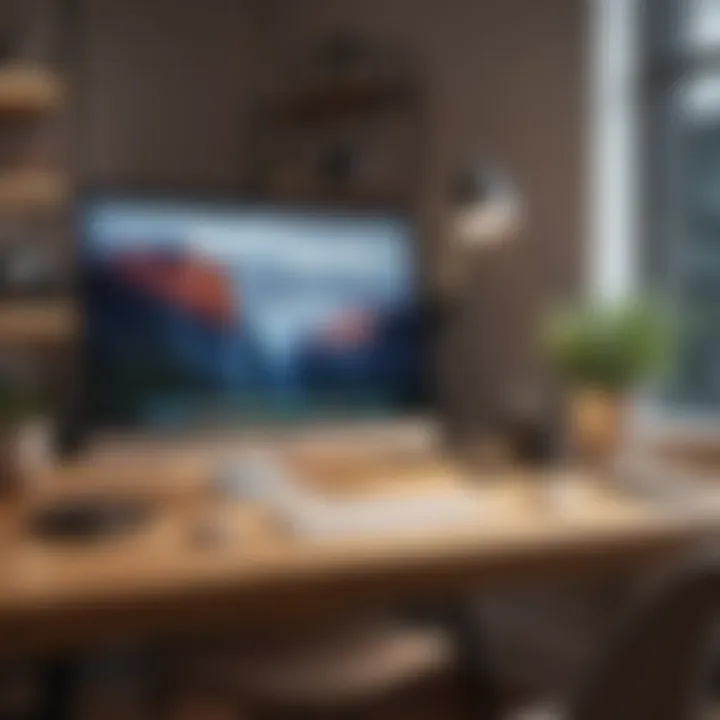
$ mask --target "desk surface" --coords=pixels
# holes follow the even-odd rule
[[[615,490],[604,478],[575,474],[560,492],[548,492],[548,484],[558,480],[523,471],[498,471],[472,484],[467,500],[476,507],[465,521],[446,527],[325,540],[293,538],[264,507],[237,503],[213,507],[204,488],[209,459],[201,454],[180,451],[162,455],[96,459],[40,477],[32,497],[0,507],[0,652],[61,647],[141,632],[161,632],[240,621],[250,624],[326,615],[361,606],[380,605],[423,595],[447,597],[452,592],[563,572],[597,571],[605,563],[626,563],[698,538],[717,524],[715,518],[680,514]],[[56,495],[90,489],[131,495],[146,494],[157,506],[156,516],[140,533],[119,540],[76,547],[43,543],[24,532],[27,516],[34,504]],[[437,460],[413,461],[363,456],[323,459],[298,455],[292,459],[298,471],[327,493],[416,495],[424,488],[449,487],[466,481],[453,465]],[[206,548],[193,542],[193,527],[210,516],[232,529],[227,542]]]

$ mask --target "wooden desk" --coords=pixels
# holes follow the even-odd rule
[[[681,515],[616,492],[601,478],[577,477],[564,503],[551,502],[542,477],[517,471],[497,474],[473,485],[469,499],[476,507],[469,520],[448,528],[323,541],[291,537],[263,507],[234,504],[212,510],[205,487],[210,456],[179,451],[162,456],[99,458],[73,467],[60,468],[39,480],[34,500],[5,504],[0,511],[0,652],[41,652],[73,648],[129,635],[158,634],[236,624],[250,626],[316,618],[423,596],[445,598],[462,591],[566,573],[599,572],[603,566],[624,565],[696,540],[715,526],[718,518]],[[130,537],[94,546],[71,547],[45,544],[27,535],[24,525],[32,505],[54,495],[90,488],[116,493],[146,494],[157,503],[157,514],[142,532]],[[321,461],[299,455],[292,459],[299,471],[314,477],[319,486],[343,492],[417,493],[421,487],[450,485],[463,481],[455,468],[441,461],[416,463],[356,457]],[[211,510],[236,528],[228,544],[207,548],[192,542],[193,528]]]

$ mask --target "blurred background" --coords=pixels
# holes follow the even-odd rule
[[[10,717],[31,717],[32,698],[51,698],[41,717],[81,717],[77,696],[90,697],[87,717],[178,717],[241,717],[243,693],[290,705],[317,702],[337,717],[498,717],[497,696],[511,702],[572,694],[639,580],[675,557],[680,541],[715,546],[720,380],[720,0],[3,0],[0,10],[0,546],[0,622],[8,634],[0,698]],[[304,632],[287,647],[269,622],[273,643],[253,638],[236,674],[235,635],[166,644],[149,632],[232,615],[203,582],[233,605],[239,571],[276,573],[285,564],[304,582],[253,601],[286,611],[294,591],[348,609],[367,596],[401,610],[381,627]],[[572,719],[681,720],[672,701],[624,684],[623,658],[682,658],[687,648],[641,643],[656,614],[623,647],[597,672]],[[463,495],[358,507],[341,503],[361,478],[381,495],[410,479],[484,493],[477,507]],[[404,554],[384,536],[362,537],[367,556],[337,538],[444,515],[445,521]],[[308,430],[322,458],[266,455],[268,438],[304,436]],[[384,709],[362,703],[436,674],[442,677]],[[442,637],[399,634],[419,616]],[[96,449],[115,433],[133,442],[105,455]],[[591,711],[605,684],[616,688],[603,715]],[[182,605],[168,587],[191,597],[171,622],[162,604]],[[213,443],[196,456],[191,441],[200,429]],[[487,545],[488,506],[497,512],[496,537]],[[444,534],[470,525],[464,546]],[[715,590],[692,607],[715,607]],[[669,614],[675,620],[703,615],[686,609]],[[341,582],[313,573],[332,566]],[[137,590],[125,604],[107,597]],[[716,566],[702,567],[710,588]],[[70,537],[80,545],[44,545]],[[411,424],[413,440],[395,430]],[[231,546],[238,556],[211,555]],[[368,436],[357,424],[376,422]]]
[[[509,385],[523,388],[537,376],[534,330],[544,299],[565,296],[582,286],[585,269],[589,138],[587,117],[591,38],[590,9],[584,2],[557,0],[539,6],[525,2],[393,3],[258,3],[216,0],[204,4],[58,2],[8,3],[5,57],[47,63],[60,74],[64,97],[58,110],[2,134],[11,156],[7,170],[39,169],[61,175],[68,195],[87,186],[156,187],[227,196],[403,207],[416,223],[425,272],[432,286],[441,281],[443,263],[453,251],[452,187],[458,174],[475,161],[490,160],[504,167],[523,192],[531,222],[488,261],[493,269],[471,268],[452,333],[462,334],[463,352],[449,351],[442,374],[443,391],[456,405],[471,392],[471,404],[480,415],[493,394]],[[316,99],[318,85],[345,63],[360,65],[360,94],[344,99]],[[402,97],[399,110],[361,95],[364,87]],[[63,230],[45,230],[56,238]]]

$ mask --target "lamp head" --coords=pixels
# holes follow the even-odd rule
[[[488,164],[477,163],[462,172],[457,178],[452,189],[452,199],[454,207],[453,223],[458,243],[468,249],[475,249],[507,241],[516,235],[522,223],[524,213],[519,192],[508,176],[495,167]]]

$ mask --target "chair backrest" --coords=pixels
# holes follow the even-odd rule
[[[703,668],[714,619],[720,614],[720,554],[696,556],[664,576],[643,593],[595,666],[591,668],[586,682],[569,708],[568,720],[694,720],[699,712],[702,684],[704,679]]]

